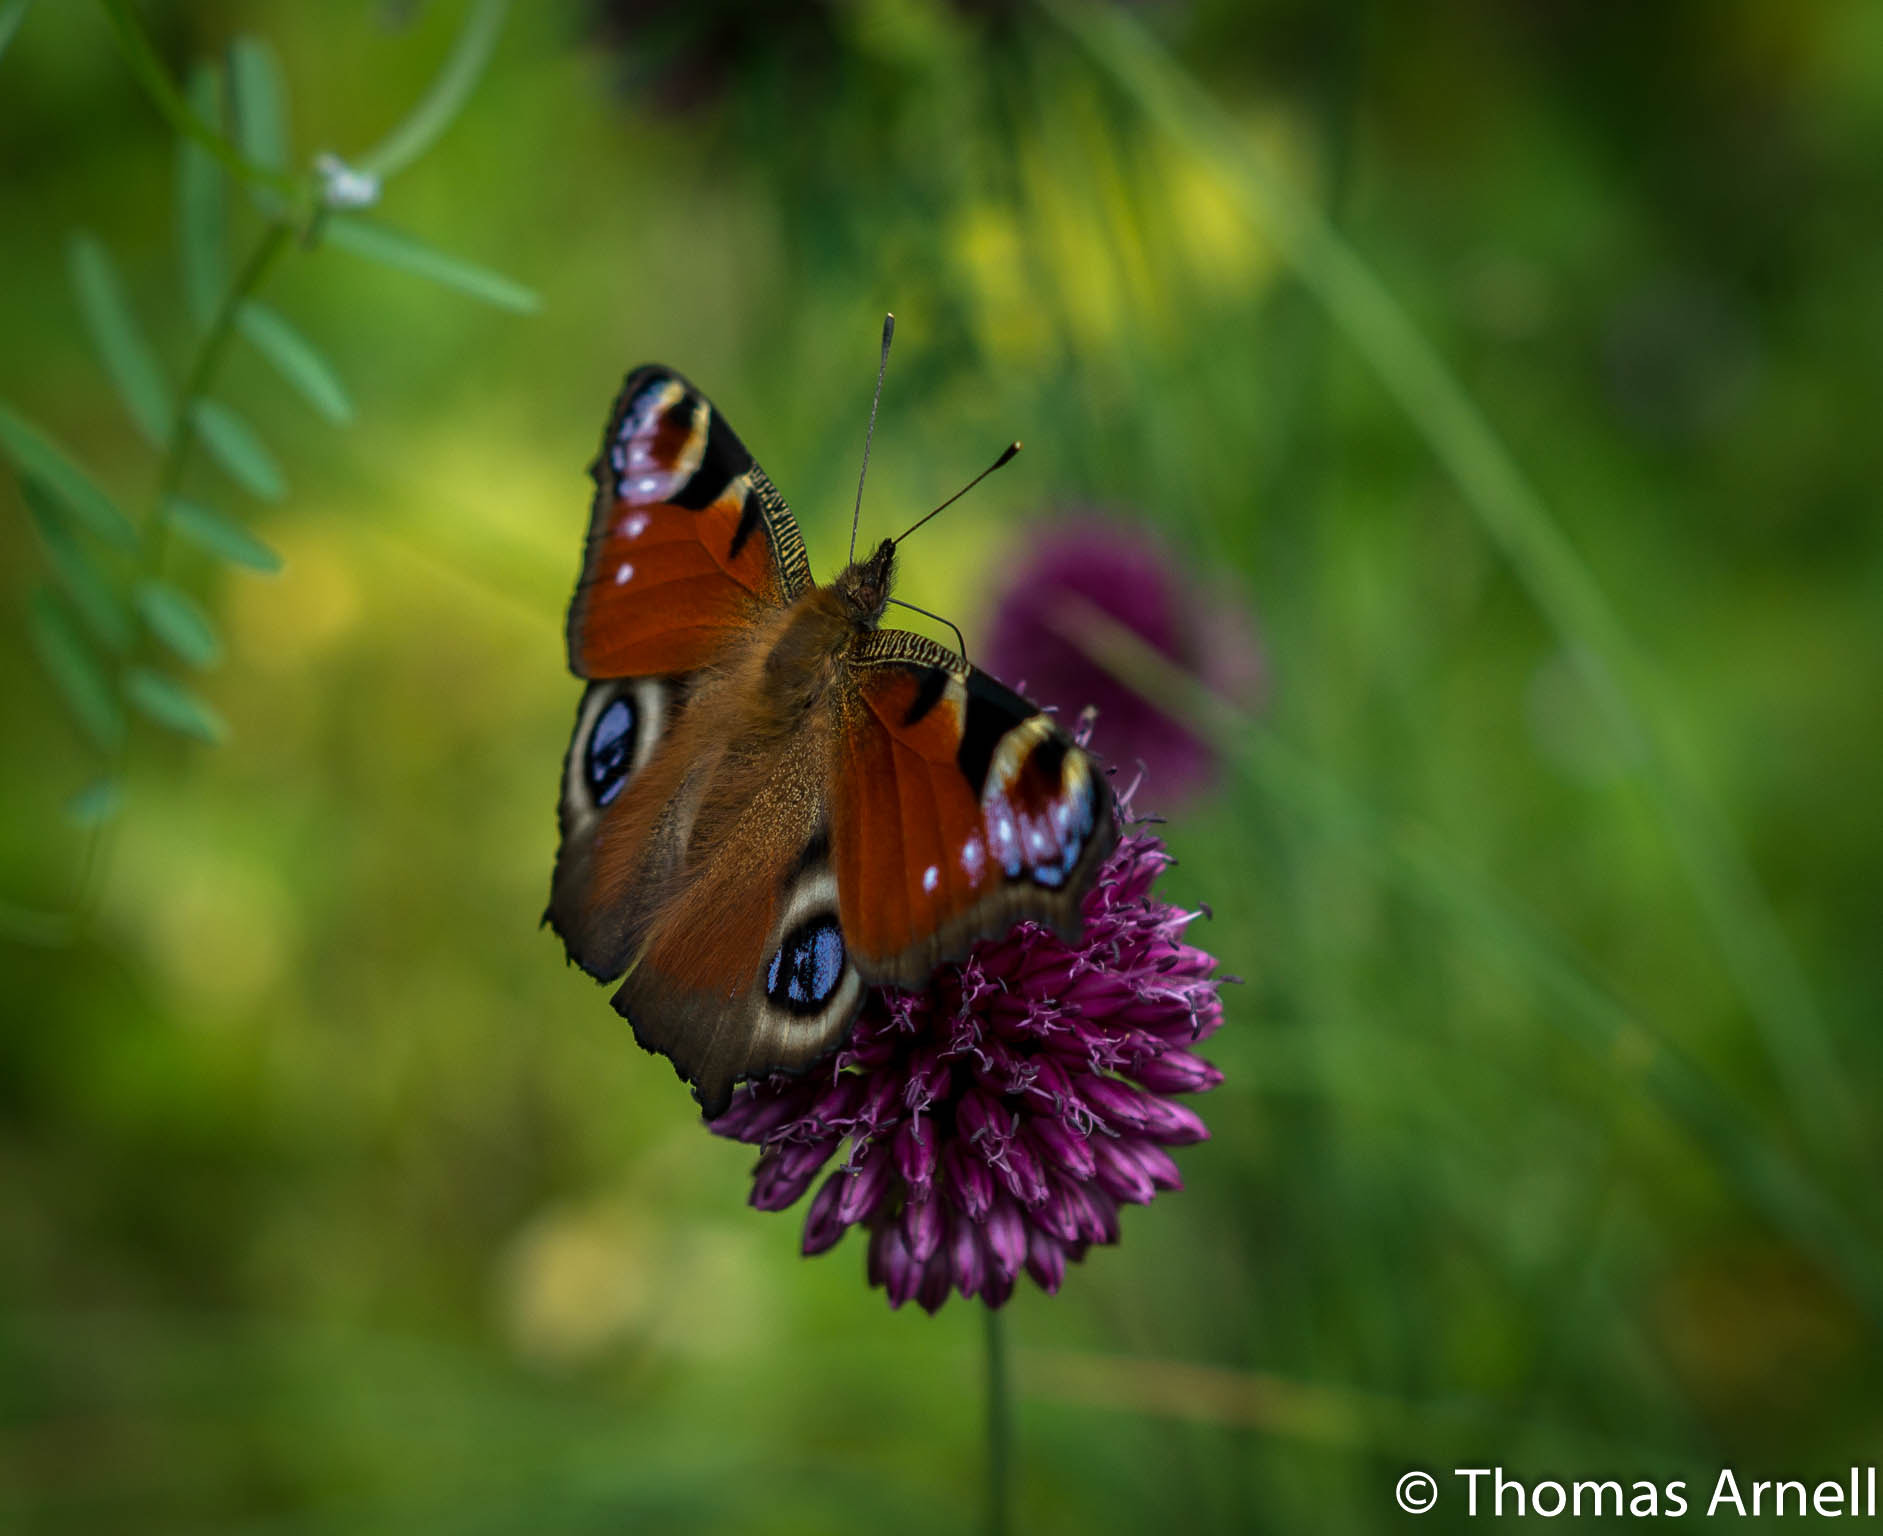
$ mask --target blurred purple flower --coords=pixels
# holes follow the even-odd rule
[[[710,1127],[715,1133],[762,1147],[750,1200],[760,1210],[783,1210],[804,1195],[847,1137],[849,1154],[818,1188],[804,1222],[803,1253],[828,1251],[853,1224],[869,1229],[868,1276],[895,1308],[912,1298],[932,1314],[954,1290],[1002,1306],[1023,1269],[1050,1294],[1091,1245],[1117,1242],[1119,1203],[1143,1203],[1182,1184],[1167,1148],[1207,1138],[1202,1119],[1172,1096],[1215,1087],[1222,1074],[1190,1049],[1216,1031],[1223,1017],[1212,956],[1183,942],[1195,916],[1150,896],[1151,883],[1170,860],[1158,838],[1140,833],[1122,838],[1084,901],[1084,940],[1072,947],[1031,921],[978,946],[964,962],[942,966],[924,990],[873,989],[846,1047],[808,1077],[775,1076],[745,1088]]]
[[[1218,763],[1210,745],[1102,666],[1068,634],[1068,604],[1089,604],[1120,624],[1224,698],[1246,709],[1258,709],[1267,694],[1266,666],[1249,614],[1181,569],[1162,542],[1147,530],[1098,513],[1083,513],[1056,519],[1039,527],[1014,566],[993,609],[986,654],[976,658],[997,676],[1013,679],[1026,694],[1071,720],[1088,706],[1096,706],[1099,737],[1108,758],[1119,764],[1143,763],[1145,783],[1161,805],[1169,805],[1209,785]]]

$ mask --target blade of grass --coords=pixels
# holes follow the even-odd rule
[[[126,550],[135,550],[139,543],[137,529],[115,504],[64,451],[30,422],[0,403],[0,447],[13,462],[23,477],[34,480],[81,524],[104,541]]]
[[[1351,1447],[1415,1458],[1436,1454],[1462,1430],[1493,1433],[1505,1423],[1510,1405],[1491,1399],[1455,1398],[1417,1402],[1344,1386],[1201,1362],[1033,1348],[1018,1353],[1022,1396],[1090,1409],[1242,1428],[1306,1444]],[[1570,1430],[1596,1463],[1623,1452],[1658,1469],[1687,1470],[1685,1458],[1637,1445],[1620,1446],[1601,1438]]]
[[[177,142],[175,227],[186,305],[199,334],[213,323],[227,280],[224,246],[226,215],[223,174],[215,159],[195,139],[180,135]],[[207,62],[194,70],[189,83],[189,106],[204,122],[221,125],[221,71]]]
[[[0,5],[0,56],[4,54],[31,4],[31,0],[5,0]]]
[[[206,506],[180,498],[171,498],[165,505],[164,516],[169,526],[205,551],[223,560],[263,574],[277,574],[284,566],[279,554],[232,519]]]
[[[531,313],[540,308],[540,299],[534,292],[505,277],[452,256],[386,226],[335,213],[323,225],[327,238],[342,249],[519,313]]]
[[[1141,23],[1116,6],[1089,5],[1080,0],[1042,0],[1045,9],[1156,124],[1227,173],[1245,219],[1268,239],[1412,422],[1572,654],[1581,656],[1623,742],[1640,744],[1644,776],[1679,858],[1786,1093],[1796,1126],[1827,1166],[1847,1165],[1856,1143],[1853,1104],[1811,989],[1731,827],[1705,795],[1667,725],[1645,666],[1596,580],[1476,404],[1363,259],[1315,209],[1297,197],[1260,160],[1229,117],[1172,61]]]
[[[262,353],[287,383],[297,390],[312,407],[333,423],[345,425],[354,418],[349,396],[333,369],[316,349],[278,313],[252,299],[242,304],[237,315],[237,324],[244,337]]]
[[[161,448],[168,442],[172,424],[172,405],[169,385],[137,320],[116,266],[104,244],[83,230],[72,237],[68,253],[69,275],[83,320],[106,371],[138,430],[153,446]]]
[[[1234,757],[1254,778],[1257,790],[1355,849],[1413,897],[1470,930],[1496,937],[1491,952],[1508,957],[1561,1006],[1547,1014],[1569,1036],[1652,1101],[1703,1150],[1742,1197],[1837,1280],[1883,1336],[1883,1268],[1874,1243],[1816,1184],[1749,1121],[1671,1041],[1634,1015],[1587,973],[1565,944],[1509,893],[1459,865],[1428,832],[1389,826],[1322,771],[1313,767],[1124,625],[1087,600],[1067,597],[1047,621],[1119,681]]]
[[[44,912],[17,907],[8,902],[0,902],[0,940],[35,947],[55,948],[70,944],[79,926],[72,914]]]
[[[425,95],[387,137],[357,160],[357,169],[385,180],[421,158],[459,115],[491,58],[508,8],[508,0],[472,0],[446,61]]]
[[[192,422],[205,447],[227,473],[254,496],[276,502],[286,495],[286,484],[276,460],[246,420],[228,406],[212,399],[198,398],[191,407]]]

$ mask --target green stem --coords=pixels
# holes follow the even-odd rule
[[[355,168],[379,178],[382,182],[419,159],[458,116],[494,52],[508,6],[508,0],[473,0],[446,62],[427,93],[401,123],[382,142],[359,157]]]
[[[1078,41],[1151,120],[1203,158],[1223,168],[1246,222],[1265,236],[1413,423],[1571,654],[1575,655],[1621,736],[1640,747],[1645,783],[1791,1105],[1793,1122],[1827,1167],[1848,1167],[1858,1139],[1852,1097],[1807,981],[1727,819],[1709,802],[1658,706],[1655,684],[1603,591],[1493,428],[1443,359],[1355,249],[1251,152],[1238,126],[1162,49],[1142,24],[1119,8],[1066,0],[1040,0],[1044,10]]]
[[[1006,1536],[1011,1528],[1010,1511],[1012,1424],[1011,1386],[1002,1313],[997,1308],[985,1307],[987,1471],[986,1529],[989,1536]]]
[[[258,290],[290,244],[294,228],[285,222],[269,224],[224,296],[191,361],[157,478],[155,502],[145,522],[134,584],[160,576],[169,544],[168,503],[181,489],[195,439],[192,407],[208,393],[233,337],[241,306]],[[98,894],[110,822],[92,828],[80,861],[72,914],[75,932],[88,926]],[[107,763],[112,774],[122,776],[128,759],[129,734]]]
[[[159,574],[167,541],[166,509],[170,499],[180,491],[195,438],[192,409],[207,393],[235,332],[242,305],[258,290],[288,247],[293,235],[293,227],[285,222],[270,223],[229,288],[202,339],[189,370],[158,476],[157,502],[146,531],[143,575]]]
[[[122,56],[158,111],[176,132],[198,142],[241,182],[272,189],[297,204],[309,200],[311,187],[303,180],[263,166],[244,156],[232,143],[197,114],[170,77],[125,0],[99,0],[111,25]]]

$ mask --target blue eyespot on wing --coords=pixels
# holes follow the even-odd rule
[[[768,964],[765,992],[774,1005],[791,1013],[815,1012],[827,1005],[836,992],[844,974],[846,954],[841,932],[834,915],[824,915],[804,922],[788,933]]]

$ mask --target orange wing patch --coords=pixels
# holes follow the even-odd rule
[[[788,509],[731,428],[696,389],[668,369],[644,368],[629,375],[591,472],[597,485],[582,573],[568,616],[569,666],[580,676],[596,678],[649,676],[691,671],[707,663],[767,609],[783,606],[811,583],[801,537]]]
[[[1089,756],[1028,702],[944,652],[945,666],[918,649],[910,660],[876,660],[856,668],[854,694],[840,727],[839,769],[832,806],[832,838],[843,930],[854,962],[869,980],[918,984],[939,961],[963,953],[973,941],[1027,917],[1076,932],[1079,901],[1113,837],[1108,795]],[[916,639],[885,631],[869,643],[888,651]]]
[[[639,504],[619,499],[595,546],[576,603],[581,619],[572,629],[572,667],[584,677],[620,677],[693,671],[723,647],[730,635],[750,625],[766,608],[783,605],[785,598],[764,537],[744,525],[748,487],[736,480],[727,494],[697,512],[668,503]]]

